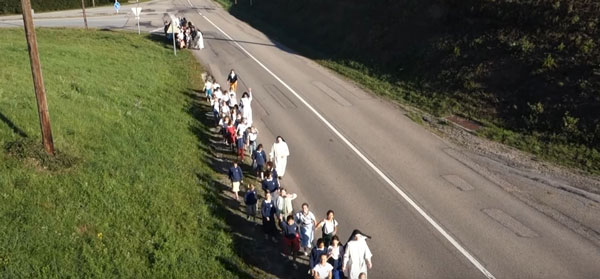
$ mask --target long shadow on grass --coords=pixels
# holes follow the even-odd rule
[[[297,261],[298,269],[293,268],[293,264],[280,255],[281,250],[280,243],[274,243],[264,239],[261,222],[259,218],[255,221],[246,218],[244,201],[236,201],[232,196],[228,182],[223,175],[216,179],[208,174],[197,173],[199,181],[212,181],[213,184],[203,185],[206,203],[217,205],[209,207],[213,216],[224,219],[229,226],[229,232],[233,239],[233,245],[236,252],[248,265],[273,275],[277,278],[306,278],[308,267],[306,259],[301,259]],[[190,129],[197,137],[202,150],[206,152],[204,157],[207,163],[220,174],[225,174],[235,158],[235,154],[224,144],[222,138],[218,133],[212,114],[212,110],[198,91],[191,90],[182,93],[192,100],[187,112],[197,121],[191,125]],[[229,259],[218,258],[224,267],[242,278],[256,278],[241,269]],[[244,183],[253,183],[259,188],[256,178],[251,173],[251,168],[247,162],[241,164],[245,176]],[[246,188],[242,187],[240,197],[244,196]]]
[[[0,113],[0,120],[6,124],[9,128],[13,130],[14,133],[20,136],[25,138],[29,136],[21,129],[17,126],[6,116],[1,112]]]

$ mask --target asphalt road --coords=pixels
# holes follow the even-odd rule
[[[288,170],[282,184],[299,195],[298,203],[307,201],[318,218],[323,218],[326,210],[333,209],[340,224],[340,237],[345,240],[352,229],[358,228],[374,237],[369,243],[374,256],[370,278],[598,278],[600,274],[600,248],[589,241],[520,201],[491,181],[457,160],[461,156],[461,149],[439,138],[406,117],[403,111],[386,101],[375,97],[271,40],[258,31],[233,17],[209,0],[173,0],[140,4],[147,12],[142,11],[142,29],[146,32],[162,28],[162,19],[166,12],[184,15],[204,32],[206,49],[194,52],[223,85],[228,70],[234,67],[241,79],[239,93],[251,86],[254,93],[253,109],[255,122],[260,132],[259,141],[270,147],[276,135],[284,136],[290,147]],[[130,14],[111,15],[110,7],[90,10],[90,27],[137,30]],[[37,26],[84,26],[76,10],[36,18]],[[21,25],[20,19],[3,18],[0,22],[1,27]]]

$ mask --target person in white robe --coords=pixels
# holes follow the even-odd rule
[[[244,92],[241,99],[240,100],[240,106],[242,114],[243,117],[248,120],[248,125],[252,126],[252,107],[251,109],[252,96],[251,87],[250,89],[249,87],[248,92]]]
[[[365,240],[370,237],[361,233],[360,231],[354,230],[349,240],[346,245],[343,261],[342,269],[347,277],[351,279],[359,279],[360,274],[363,273],[367,274],[368,269],[372,269],[372,261],[371,263],[372,254]]]
[[[276,170],[280,180],[284,176],[287,164],[287,157],[290,155],[288,146],[281,136],[277,136],[275,143],[273,145],[269,154],[270,160],[274,162]]]
[[[196,30],[195,41],[195,45],[196,49],[198,49],[202,50],[204,47],[203,36],[200,30]]]

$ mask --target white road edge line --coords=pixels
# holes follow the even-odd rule
[[[361,152],[327,120],[322,115],[280,78],[244,48],[236,41],[208,18],[198,11],[196,12],[224,35],[233,43],[285,87],[293,94],[310,110],[352,150],[401,196],[418,212],[441,234],[459,251],[478,269],[489,279],[495,279],[495,277],[473,256],[463,247],[432,218],[389,178]],[[187,0],[191,7],[194,7],[190,0]]]

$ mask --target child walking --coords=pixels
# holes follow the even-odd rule
[[[256,223],[256,219],[257,207],[258,197],[255,188],[255,186],[251,184],[248,185],[248,190],[245,195],[244,197],[244,201],[246,205],[247,220],[248,219],[249,221],[251,216],[252,217],[252,221]]]
[[[260,177],[260,180],[264,180],[264,175],[266,160],[266,154],[264,150],[263,149],[263,145],[259,144],[256,150],[252,153],[253,165],[255,168],[257,177]]]
[[[273,242],[277,242],[275,237],[276,233],[275,220],[274,221],[275,213],[275,207],[273,202],[271,199],[271,193],[267,191],[265,194],[265,198],[261,205],[261,212],[263,224],[263,230],[265,234],[265,240],[268,240],[270,236]]]
[[[238,161],[234,161],[232,166],[229,170],[229,178],[232,184],[232,191],[237,202],[237,200],[239,200],[238,192],[239,192],[240,185],[242,182],[243,177],[243,173],[241,169],[238,165]]]
[[[296,261],[297,254],[299,250],[299,229],[292,215],[288,215],[286,222],[282,223],[283,240],[282,241],[283,251],[286,257],[292,256],[292,259],[294,263],[294,268],[297,268]]]

